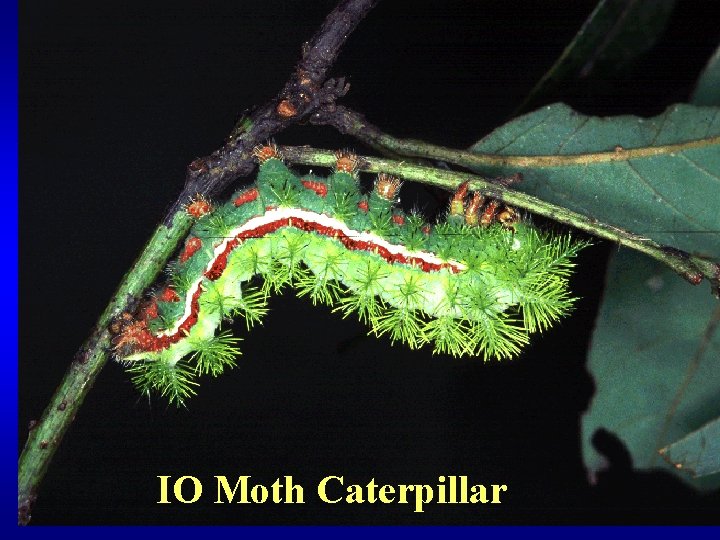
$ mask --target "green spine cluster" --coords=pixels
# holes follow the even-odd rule
[[[457,274],[447,269],[429,272],[403,264],[389,263],[373,252],[347,249],[339,240],[286,226],[261,238],[247,239],[233,251],[223,275],[214,281],[204,278],[199,319],[185,338],[166,349],[153,352],[139,351],[120,359],[127,364],[135,382],[142,391],[156,390],[178,404],[194,392],[196,374],[218,374],[236,362],[238,339],[220,329],[224,320],[242,316],[249,328],[267,312],[267,297],[288,285],[316,303],[328,304],[344,316],[355,314],[370,327],[370,333],[417,348],[429,344],[436,353],[498,359],[514,357],[528,342],[529,334],[546,329],[570,310],[574,301],[567,288],[574,257],[583,244],[568,237],[544,233],[524,221],[507,228],[497,223],[487,227],[469,226],[455,215],[429,229],[420,215],[405,215],[375,193],[363,195],[354,176],[344,172],[332,173],[327,179],[303,177],[327,185],[327,194],[323,197],[308,188],[279,159],[269,159],[260,166],[256,187],[260,195],[255,200],[236,207],[233,202],[243,191],[236,193],[230,201],[197,221],[188,238],[199,238],[203,247],[185,262],[176,261],[169,266],[170,283],[181,300],[172,302],[157,301],[158,317],[147,322],[153,333],[172,327],[183,312],[188,288],[202,274],[213,255],[213,246],[251,218],[264,215],[268,207],[299,208],[337,218],[353,231],[368,231],[410,250],[430,252],[445,260],[460,262],[468,268]],[[360,202],[367,203],[367,213],[358,209]]]

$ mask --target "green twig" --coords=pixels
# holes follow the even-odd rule
[[[658,260],[667,265],[691,283],[698,284],[706,279],[710,282],[716,297],[720,283],[720,264],[653,241],[617,227],[599,222],[594,219],[509,188],[491,180],[474,174],[451,171],[393,160],[370,157],[360,157],[360,169],[367,172],[385,172],[407,179],[453,191],[464,181],[470,181],[470,188],[483,194],[511,205],[574,227],[597,237],[609,240],[638,251]],[[333,152],[305,147],[282,147],[282,152],[290,162],[313,166],[333,166],[335,159]]]
[[[115,317],[124,311],[132,311],[143,292],[156,278],[182,238],[186,237],[192,221],[185,212],[177,212],[169,227],[163,224],[158,227],[141,255],[124,277],[116,293],[96,324],[91,335],[78,351],[60,386],[56,391],[39,422],[32,426],[18,464],[18,524],[29,523],[31,509],[37,495],[37,489],[57,448],[98,375],[107,361],[111,338],[108,327]]]
[[[358,24],[379,0],[341,0],[311,40],[304,45],[302,58],[279,95],[257,110],[234,128],[225,145],[209,156],[197,159],[188,166],[184,189],[130,271],[126,274],[111,301],[97,322],[90,336],[80,349],[39,421],[31,423],[29,434],[18,463],[18,524],[25,525],[30,521],[32,507],[37,497],[38,488],[57,448],[107,359],[111,344],[111,335],[108,327],[116,316],[126,311],[133,311],[142,297],[143,291],[151,285],[181,241],[188,233],[191,223],[183,208],[195,194],[213,196],[234,180],[249,173],[255,167],[250,155],[253,146],[275,135],[288,126],[304,119],[323,105],[331,104],[349,89],[343,80],[327,80],[327,73],[337,57],[342,45]]]
[[[436,145],[415,139],[404,139],[391,136],[366,120],[362,114],[343,106],[323,107],[311,116],[311,121],[316,124],[333,126],[342,133],[352,136],[384,154],[390,153],[397,156],[444,162],[473,170],[490,167],[543,168],[626,161],[633,159],[667,155],[691,149],[709,147],[720,143],[720,136],[709,137],[690,141],[638,148],[617,148],[610,151],[591,152],[575,155],[505,155],[489,153],[479,153]]]

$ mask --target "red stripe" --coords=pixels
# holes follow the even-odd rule
[[[199,298],[202,291],[202,285],[200,284],[194,293],[191,302],[191,313],[184,319],[175,333],[168,335],[159,336],[148,333],[149,334],[143,342],[144,350],[151,351],[159,351],[165,349],[185,336],[196,323],[198,318],[199,308]]]
[[[327,185],[323,182],[310,180],[301,180],[304,187],[315,192],[318,195],[323,198],[327,196],[328,189]]]
[[[180,262],[184,263],[192,257],[202,246],[202,241],[196,237],[191,237],[186,243],[185,249],[181,254],[179,258]]]
[[[259,192],[257,188],[251,188],[241,193],[233,202],[234,206],[238,207],[244,204],[255,201],[259,197]]]
[[[386,248],[372,242],[357,239],[347,235],[340,229],[329,227],[313,221],[293,216],[279,219],[239,233],[236,237],[227,242],[225,249],[213,260],[210,269],[204,272],[204,276],[213,281],[221,277],[227,266],[228,259],[233,250],[241,244],[244,240],[263,237],[276,231],[283,227],[292,227],[300,230],[315,232],[324,236],[337,239],[349,250],[374,252],[389,263],[400,263],[413,266],[425,272],[438,271],[445,268],[456,274],[461,271],[457,266],[449,262],[437,263],[428,262],[420,257],[392,253]],[[193,295],[190,314],[183,320],[178,329],[174,334],[163,336],[153,336],[153,342],[145,350],[157,351],[168,347],[179,340],[187,334],[197,321],[199,310],[199,297],[203,287],[199,286]]]

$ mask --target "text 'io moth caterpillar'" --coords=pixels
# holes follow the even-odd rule
[[[566,237],[543,233],[494,200],[486,203],[479,193],[469,194],[464,183],[453,196],[445,223],[429,225],[417,214],[406,214],[394,207],[400,184],[399,179],[380,173],[370,194],[362,194],[357,180],[357,158],[349,152],[338,152],[334,172],[326,179],[313,176],[298,177],[288,169],[273,144],[255,149],[260,165],[256,184],[234,194],[230,201],[214,210],[205,199],[196,200],[186,208],[197,220],[177,260],[169,266],[170,281],[143,304],[135,317],[125,314],[114,324],[116,354],[133,375],[133,380],[143,392],[157,391],[178,403],[194,392],[196,374],[218,374],[236,362],[238,339],[219,329],[225,319],[241,317],[252,327],[266,313],[269,294],[291,284],[300,295],[328,305],[345,316],[355,312],[375,336],[388,335],[392,342],[401,341],[413,349],[429,344],[436,353],[501,359],[516,356],[528,342],[530,333],[543,330],[569,311],[574,301],[567,288],[574,257],[583,244]]]

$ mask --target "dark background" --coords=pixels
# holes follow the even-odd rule
[[[521,359],[501,364],[432,356],[428,350],[411,352],[384,339],[366,338],[364,326],[287,293],[274,299],[264,325],[249,332],[236,324],[244,353],[237,368],[217,379],[206,378],[186,409],[169,408],[162,399],[141,398],[118,363],[105,367],[58,451],[43,483],[33,517],[34,524],[530,523],[717,523],[718,494],[699,496],[665,473],[632,473],[622,446],[608,436],[599,437],[614,466],[590,487],[580,456],[579,420],[593,393],[593,382],[585,367],[585,356],[601,294],[607,257],[616,248],[600,241],[583,252],[572,289],[582,298],[573,316],[534,342]],[[34,0],[20,4],[21,347],[19,420],[21,445],[29,420],[39,417],[71,359],[137,254],[180,190],[186,164],[220,146],[242,110],[265,102],[281,88],[299,55],[301,42],[311,37],[335,1],[295,2],[46,2]],[[565,47],[592,9],[595,2],[492,1],[386,2],[381,3],[352,35],[332,73],[348,76],[353,88],[344,101],[390,133],[465,148],[503,122]],[[672,103],[687,100],[696,77],[720,39],[711,1],[682,1],[657,47],[627,72],[610,79],[571,82],[545,101],[563,100],[585,113],[655,115]],[[408,505],[326,505],[313,494],[317,481],[329,474],[343,475],[348,483],[436,483],[438,474],[468,475],[473,483],[504,483],[510,487],[503,505],[427,505],[425,514],[414,514]],[[278,476],[291,475],[306,488],[306,505],[214,505],[214,474],[249,475],[267,486]],[[205,481],[206,497],[194,505],[158,505],[158,475],[195,475]],[[326,128],[300,126],[279,135],[278,143],[366,149]],[[403,192],[404,202],[433,208],[433,194],[421,188]]]

